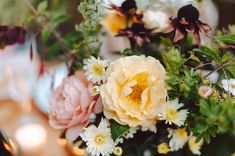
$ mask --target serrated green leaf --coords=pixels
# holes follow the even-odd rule
[[[216,37],[216,39],[225,43],[231,44],[235,44],[235,34],[229,34],[225,35],[221,35]]]
[[[222,61],[222,60],[217,52],[209,48],[205,47],[202,47],[198,49],[194,49],[194,51],[206,56],[210,57],[212,59],[218,63],[220,63],[221,65]]]
[[[111,134],[114,141],[120,137],[122,136],[129,131],[130,127],[125,125],[122,125],[113,120],[109,123],[111,124],[110,128],[111,126]]]
[[[48,2],[46,0],[41,2],[40,2],[37,8],[38,11],[42,13],[43,12],[47,9],[48,5]]]

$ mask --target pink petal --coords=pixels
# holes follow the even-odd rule
[[[201,45],[201,39],[198,31],[196,31],[193,33],[198,46],[200,47]]]
[[[87,111],[86,110],[89,106],[91,102],[91,98],[93,97],[91,97],[88,89],[85,89],[81,94],[80,100],[80,104],[83,111]]]
[[[83,128],[85,128],[88,124],[89,123],[86,123],[73,127],[67,129],[65,136],[69,143],[72,144],[74,140],[78,138],[80,134],[83,130]]]
[[[164,30],[163,29],[163,33],[168,33],[172,32],[175,28],[174,27],[174,23],[172,21],[169,26]]]
[[[63,125],[58,123],[56,120],[52,119],[51,120],[50,118],[49,123],[51,126],[52,127],[55,129],[66,129],[67,127],[67,125]]]
[[[103,106],[102,102],[101,97],[99,97],[94,107],[94,113],[97,114],[101,113],[103,110]]]
[[[174,42],[178,42],[178,41],[183,39],[184,38],[184,34],[178,29],[176,29],[175,33]]]

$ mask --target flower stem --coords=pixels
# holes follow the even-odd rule
[[[66,57],[66,53],[70,54],[70,51],[65,42],[65,41],[61,35],[54,27],[50,22],[47,17],[46,17],[36,10],[36,9],[32,4],[31,2],[27,0],[23,0],[23,1],[26,5],[36,17],[41,17],[48,28],[52,33],[57,41],[59,42],[62,48],[62,50],[64,54],[65,58],[65,62],[68,68],[69,65],[68,64],[68,58]]]
[[[224,69],[225,65],[226,66],[231,62],[235,60],[235,56],[232,56],[234,57],[230,57],[232,58],[222,64],[218,66],[220,67],[218,68],[213,71],[212,71],[203,77],[204,78],[206,78],[215,72],[220,71],[218,70]]]

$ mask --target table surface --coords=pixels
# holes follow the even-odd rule
[[[47,115],[44,114],[40,112],[38,108],[33,104],[32,105],[32,109],[31,113],[40,119],[42,125],[46,128],[47,132],[47,139],[46,143],[44,147],[40,152],[32,154],[23,154],[23,156],[29,156],[33,155],[42,156],[71,156],[74,154],[68,153],[68,152],[65,147],[60,146],[57,142],[57,138],[59,137],[60,133],[60,132],[53,129],[49,126],[48,121]],[[14,136],[14,126],[17,118],[19,118],[23,113],[23,112],[19,105],[15,102],[6,100],[7,101],[0,101],[0,127],[4,129],[9,136],[12,137]]]

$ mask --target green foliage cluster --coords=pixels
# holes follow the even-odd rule
[[[226,134],[224,133],[231,134],[235,134],[235,113],[234,115],[235,106],[233,100],[234,99],[229,98],[229,97],[225,99],[219,99],[215,97],[210,97],[210,98],[206,100],[204,99],[200,99],[199,104],[200,105],[198,105],[200,109],[198,114],[193,114],[192,116],[193,118],[194,119],[187,123],[191,126],[190,129],[194,134],[198,136],[198,141],[202,138],[204,138],[208,144],[209,143],[211,142],[211,137],[216,137],[216,134]]]
[[[100,39],[100,28],[101,30],[100,22],[102,15],[100,8],[101,6],[99,1],[93,0],[85,0],[80,3],[78,9],[83,16],[84,20],[84,21],[78,25],[76,25],[76,30],[78,33],[79,37],[79,41],[78,43],[74,45],[73,53],[77,54],[81,57],[85,57],[85,58],[91,55],[97,56],[101,44]]]

